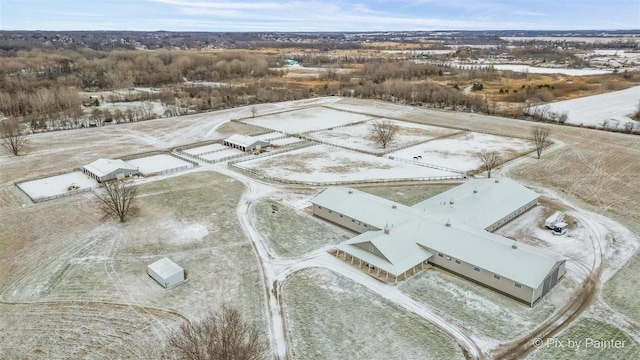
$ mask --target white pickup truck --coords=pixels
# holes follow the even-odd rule
[[[565,213],[560,211],[556,211],[553,215],[549,216],[545,221],[545,226],[550,229],[554,229],[555,228],[557,223],[563,222],[565,217]]]

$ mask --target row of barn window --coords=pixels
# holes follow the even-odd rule
[[[501,279],[501,276],[497,274],[495,274],[493,275],[494,279],[499,280]],[[474,271],[479,272],[482,270],[479,267],[475,266],[474,266]],[[520,288],[521,288],[521,284],[517,282],[514,282],[514,286]],[[461,261],[457,259],[455,259],[456,264],[461,264]],[[439,258],[440,257],[444,257],[444,254],[440,253],[438,253]],[[451,260],[451,258],[450,256],[446,256],[447,260]]]

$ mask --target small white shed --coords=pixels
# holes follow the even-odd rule
[[[168,258],[165,257],[161,259],[149,265],[148,264],[147,273],[163,287],[167,288],[180,283],[184,281],[184,269]]]

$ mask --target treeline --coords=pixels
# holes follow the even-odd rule
[[[443,69],[450,80],[467,74],[466,70],[454,69],[431,64],[370,58],[338,57],[326,54],[304,55],[301,59],[306,65],[339,66],[345,63],[359,64],[356,70],[349,73],[338,69],[326,71],[315,83],[296,82],[283,77],[287,70],[272,69],[286,60],[282,55],[265,55],[243,51],[207,52],[175,51],[126,51],[116,50],[108,52],[90,50],[59,52],[34,51],[18,52],[12,57],[5,57],[0,63],[0,112],[29,124],[32,130],[85,126],[89,120],[99,125],[103,123],[140,121],[161,116],[174,116],[201,111],[216,110],[259,103],[293,100],[315,96],[340,95],[471,111],[490,111],[485,98],[467,94],[455,86],[438,84],[443,82]],[[162,114],[155,114],[148,104],[118,110],[93,107],[106,102],[132,102],[159,101],[167,108]],[[80,98],[79,91],[120,90],[96,99]],[[149,88],[143,91],[126,91],[135,87]]]
[[[186,78],[190,80],[215,81],[224,81],[242,78],[261,78],[268,73],[268,62],[265,55],[238,51],[230,51],[218,53],[156,51],[152,52],[132,51],[118,51],[104,52],[88,50],[61,53],[55,52],[51,53],[38,50],[19,52],[13,57],[5,57],[0,64],[0,88],[11,89],[33,87],[49,87],[55,85],[73,86],[89,90],[113,89],[131,86],[149,86],[158,87],[182,82]]]
[[[105,90],[130,88],[135,86],[150,87],[165,87],[183,83],[185,79],[200,81],[230,81],[240,79],[260,79],[268,75],[268,62],[264,55],[241,52],[205,53],[159,51],[155,52],[121,51],[104,52],[89,50],[66,52],[48,52],[36,50],[25,52],[18,52],[16,56],[3,58],[0,62],[0,112],[6,116],[15,117],[34,124],[33,128],[43,127],[47,120],[59,117],[63,119],[77,119],[83,116],[78,90]]]
[[[372,81],[366,81],[354,88],[344,88],[340,90],[340,95],[349,97],[367,98],[393,102],[397,103],[444,108],[461,111],[482,112],[491,112],[490,106],[486,99],[478,95],[467,95],[462,91],[455,88],[441,85],[434,83],[419,83],[403,80],[393,80],[383,83],[376,83]]]

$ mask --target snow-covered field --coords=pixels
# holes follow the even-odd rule
[[[214,161],[230,156],[242,154],[246,153],[242,151],[237,149],[229,148],[227,150],[223,150],[214,152],[212,153],[201,155],[201,157],[207,160]]]
[[[285,135],[279,132],[271,132],[264,134],[255,136],[253,137],[260,140],[264,140],[268,141],[275,138],[280,137]]]
[[[563,68],[541,67],[531,66],[527,65],[507,64],[492,64],[493,68],[497,70],[508,70],[516,72],[528,73],[547,74],[562,74],[572,76],[583,76],[594,75],[607,74],[611,73],[611,70],[595,69],[573,69]]]
[[[540,109],[544,109],[548,107],[548,111],[560,114],[564,112],[568,112],[568,117],[567,122],[578,125],[593,126],[602,128],[607,121],[607,128],[612,128],[623,129],[626,123],[631,122],[640,127],[640,122],[632,120],[630,117],[638,109],[640,101],[640,86],[636,86],[628,89],[563,101],[541,105],[532,108],[530,112]]]
[[[193,148],[183,150],[184,153],[191,155],[199,155],[212,152],[228,149],[228,146],[223,145],[219,143],[214,143],[216,144],[212,144]]]
[[[479,168],[482,164],[478,156],[482,149],[489,151],[497,151],[501,158],[508,159],[528,150],[533,150],[533,146],[530,141],[522,139],[505,137],[479,133],[465,133],[451,137],[437,140],[407,148],[399,151],[388,154],[388,156],[410,160],[417,156],[422,156],[421,162],[427,164],[435,165],[462,171],[470,171]]]
[[[79,190],[98,187],[97,181],[81,172],[78,171],[74,172],[36,180],[19,183],[18,186],[34,200],[45,197],[50,197],[68,193],[70,191],[68,186],[76,185]]]
[[[578,69],[574,69],[555,67],[540,67],[522,64],[506,64],[485,62],[477,63],[463,63],[455,61],[448,62],[452,67],[464,69],[485,69],[491,67],[497,70],[505,70],[524,73],[549,74],[560,74],[572,76],[586,76],[593,75],[610,74],[613,70],[601,69],[594,69],[588,68]]]
[[[303,141],[302,139],[295,137],[288,137],[284,138],[271,141],[271,145],[276,146],[274,147],[285,146],[292,144]]]
[[[455,132],[455,130],[392,120],[386,120],[400,127],[392,144],[387,144],[387,148],[383,148],[380,144],[370,138],[370,132],[372,127],[372,123],[378,120],[372,120],[364,123],[317,132],[309,134],[310,138],[328,143],[373,153],[383,153],[408,144],[423,142],[430,139]]]
[[[138,167],[141,174],[147,176],[163,172],[171,172],[184,167],[188,168],[193,166],[192,164],[178,158],[165,154],[151,156],[129,160],[127,162],[132,165]]]
[[[269,176],[279,179],[291,181],[317,182],[366,181],[377,179],[383,179],[388,180],[401,179],[457,177],[461,174],[390,160],[386,158],[350,151],[326,145],[316,145],[272,156],[242,162],[238,165],[254,170],[262,172]]]
[[[261,117],[243,120],[243,122],[257,125],[285,133],[298,133],[335,127],[365,120],[371,118],[364,115],[356,114],[334,110],[321,107],[313,107],[315,108],[305,109]]]
[[[290,336],[290,344],[294,359],[363,359],[376,360],[399,359],[465,359],[464,354],[452,338],[432,324],[425,322],[414,314],[403,309],[363,286],[340,275],[325,269],[307,269],[292,276],[285,285],[282,297],[285,302],[285,313]]]

